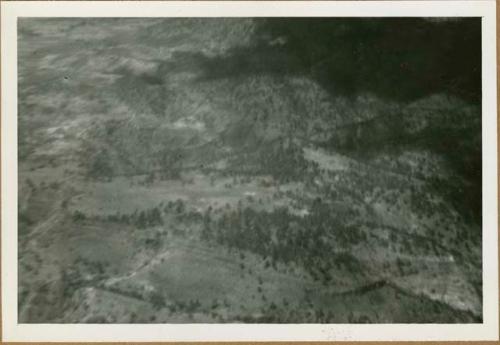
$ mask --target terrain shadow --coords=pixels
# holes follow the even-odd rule
[[[253,46],[249,47],[236,47],[221,56],[209,57],[198,53],[195,58],[202,71],[202,79],[236,78],[248,75],[304,76],[316,80],[332,97],[341,96],[352,98],[364,93],[373,94],[383,99],[404,104],[435,94],[444,94],[464,100],[480,109],[481,95],[481,18],[447,19],[400,18],[274,18],[258,20]],[[449,124],[432,126],[418,134],[407,135],[398,122],[398,115],[391,117],[384,135],[376,140],[371,140],[368,126],[365,135],[353,145],[342,145],[334,141],[323,143],[323,147],[362,155],[375,153],[395,147],[414,147],[432,150],[444,156],[453,170],[468,181],[467,186],[448,195],[449,199],[472,221],[480,224],[481,212],[481,156],[480,123],[461,121],[465,124],[460,127]],[[456,117],[464,116],[458,111]]]
[[[447,93],[477,103],[481,97],[481,18],[469,18],[457,20],[433,21],[420,18],[273,18],[258,21],[254,45],[248,48],[239,47],[231,49],[228,54],[205,59],[205,71],[207,79],[259,73],[280,73],[303,74],[316,80],[333,95],[355,96],[365,91],[390,100],[410,101],[435,93]]]

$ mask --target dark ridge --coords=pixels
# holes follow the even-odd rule
[[[450,310],[454,312],[468,317],[472,319],[476,323],[482,322],[482,317],[475,314],[468,310],[460,310],[440,301],[432,299],[424,295],[411,292],[404,289],[392,282],[384,279],[382,279],[362,286],[355,289],[334,294],[336,296],[358,296],[377,290],[384,288],[389,288],[395,290],[397,293],[413,299],[424,299],[429,301],[439,307],[446,310]]]
[[[399,293],[406,296],[418,299],[425,299],[433,303],[441,308],[453,311],[454,313],[459,314],[470,317],[476,323],[483,323],[482,315],[477,315],[469,310],[463,310],[457,309],[445,303],[438,300],[434,300],[428,297],[421,294],[416,294],[406,290],[393,283],[393,282],[388,281],[383,285],[390,287]]]
[[[304,74],[316,79],[326,90],[336,95],[354,96],[364,92],[370,92],[387,99],[402,101],[410,101],[435,93],[445,92],[479,104],[481,99],[481,18],[467,18],[437,22],[415,18],[274,18],[258,20],[258,28],[254,46],[250,48],[234,48],[226,55],[205,59],[205,69],[207,77],[215,78],[257,73]]]
[[[362,286],[355,289],[341,292],[334,295],[338,296],[357,295],[366,293],[371,291],[376,290],[389,285],[389,282],[386,280],[379,280]]]
[[[303,18],[299,19],[282,19],[265,21],[261,30],[272,35],[286,37],[288,51],[299,58],[310,72],[326,89],[351,95],[364,91],[372,92],[386,98],[406,101],[419,98],[432,93],[446,92],[474,102],[480,102],[481,96],[481,18],[466,18],[459,20],[433,22],[420,18],[338,18],[332,19]]]

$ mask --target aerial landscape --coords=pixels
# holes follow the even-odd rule
[[[460,19],[440,18],[20,18],[18,28],[18,319],[19,323],[482,323],[482,249],[481,20],[473,17]]]

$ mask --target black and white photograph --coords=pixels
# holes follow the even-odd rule
[[[18,16],[15,30],[17,94],[16,121],[17,210],[16,263],[16,304],[17,324],[175,324],[484,324],[484,247],[486,231],[496,247],[497,223],[486,230],[484,216],[485,168],[485,102],[482,16],[344,16],[250,15],[170,16],[166,13],[153,16]]]

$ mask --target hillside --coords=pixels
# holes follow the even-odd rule
[[[31,323],[191,323],[195,322],[386,323],[466,323],[482,321],[480,46],[475,45],[481,26],[477,19],[437,22],[420,19],[181,19],[20,19],[19,32],[19,321]]]

